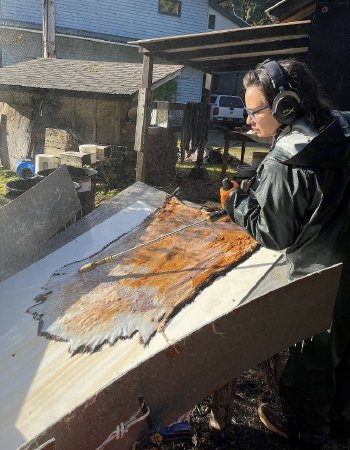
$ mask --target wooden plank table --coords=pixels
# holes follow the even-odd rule
[[[38,335],[38,323],[26,312],[43,283],[57,269],[68,263],[89,255],[111,238],[110,233],[124,233],[128,226],[136,226],[164,200],[164,193],[140,183],[136,183],[112,200],[63,232],[47,244],[47,254],[34,264],[0,284],[0,304],[3,312],[0,318],[1,353],[0,390],[0,448],[32,450],[55,438],[56,449],[92,450],[97,448],[115,428],[117,424],[128,419],[138,408],[137,396],[142,393],[151,410],[152,418],[156,423],[167,425],[204,398],[251,367],[300,340],[328,328],[340,272],[337,266],[288,284],[283,269],[281,276],[274,277],[280,254],[262,248],[245,261],[201,291],[193,302],[181,310],[167,325],[163,333],[157,333],[146,347],[140,342],[137,333],[130,339],[121,340],[112,346],[104,345],[99,352],[69,355],[67,343],[47,339]],[[148,430],[143,421],[132,428],[123,440],[111,442],[107,448],[127,449]]]

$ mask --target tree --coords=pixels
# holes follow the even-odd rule
[[[259,25],[268,24],[272,22],[265,13],[264,11],[268,8],[272,6],[277,3],[277,0],[219,0],[218,2],[221,6],[230,11],[234,11],[237,15],[246,21],[251,25]]]

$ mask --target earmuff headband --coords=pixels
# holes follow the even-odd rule
[[[301,100],[299,96],[287,82],[280,66],[276,61],[268,61],[262,65],[268,74],[275,92],[275,95],[271,107],[273,116],[282,124],[290,124],[297,117],[299,106]]]

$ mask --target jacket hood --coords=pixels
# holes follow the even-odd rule
[[[334,118],[330,125],[328,126],[319,133],[305,123],[304,119],[300,119],[291,125],[284,128],[278,137],[274,148],[270,154],[273,158],[285,164],[290,165],[309,167],[330,168],[336,168],[342,166],[346,160],[350,159],[350,112],[331,111]]]

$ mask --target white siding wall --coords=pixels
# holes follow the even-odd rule
[[[209,14],[214,15],[216,16],[215,25],[215,30],[219,30],[236,28],[240,27],[235,23],[233,22],[229,19],[216,10],[212,8],[209,8]]]
[[[182,73],[177,82],[177,101],[185,103],[186,102],[200,102],[202,93],[202,85],[203,73],[194,70],[189,68],[185,68]]]
[[[94,42],[91,41],[58,36],[56,40],[56,49],[58,57],[64,59],[91,60],[103,61],[142,62],[142,57],[138,52],[137,48],[127,46]],[[42,57],[42,37],[40,33],[22,32],[18,32],[19,39],[18,43],[7,44],[3,44],[3,66],[13,65],[26,60]]]
[[[207,27],[208,7],[208,0],[182,0],[182,11],[180,17],[158,14],[158,0],[77,0],[56,0],[56,22],[57,26],[102,33],[113,34],[121,36],[140,38],[146,38],[205,31]],[[41,23],[42,19],[42,0],[2,0],[3,6],[3,18],[8,19]]]
[[[33,59],[37,58],[42,56],[42,43],[41,34],[22,32],[17,32],[16,35],[17,39],[10,40],[10,43],[7,43],[5,37],[5,42],[2,46],[2,62],[4,67],[10,65],[16,64],[22,61]]]
[[[2,0],[2,18],[7,19],[40,23],[42,22],[42,0]]]

